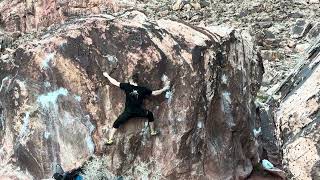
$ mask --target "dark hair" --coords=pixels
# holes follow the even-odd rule
[[[53,178],[56,180],[62,180],[63,179],[63,175],[62,175],[58,173],[54,173]]]
[[[139,81],[139,73],[136,72],[132,74],[134,75],[131,76],[132,81],[136,83],[140,82]]]

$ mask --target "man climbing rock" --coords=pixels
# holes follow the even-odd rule
[[[106,72],[102,74],[114,85],[121,88],[125,92],[126,96],[125,108],[121,115],[117,118],[113,125],[110,135],[106,143],[109,145],[113,143],[113,137],[115,132],[119,127],[130,119],[130,118],[139,117],[147,118],[151,133],[151,135],[156,135],[157,133],[154,128],[154,119],[152,111],[146,110],[143,106],[143,101],[147,96],[151,95],[155,96],[160,94],[166,91],[170,88],[170,82],[166,76],[163,76],[162,80],[164,83],[164,87],[161,89],[153,91],[148,88],[142,86],[138,86],[139,79],[139,75],[135,72],[129,80],[129,83],[121,83],[114,79]]]

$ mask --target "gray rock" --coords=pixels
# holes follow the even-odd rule
[[[5,54],[0,57],[1,60],[5,60],[9,58],[9,54]]]
[[[320,1],[318,0],[309,0],[308,3],[311,4],[320,4]]]
[[[312,169],[311,174],[312,179],[317,180],[319,180],[320,178],[320,161],[318,161],[313,165]]]
[[[311,41],[315,40],[320,33],[320,24],[319,22],[315,24],[310,30],[307,36],[307,38],[310,42]]]
[[[245,11],[241,11],[239,14],[239,17],[242,18],[248,15],[248,11],[244,10]]]
[[[261,53],[261,55],[264,60],[273,61],[274,61],[280,58],[280,56],[279,52],[271,50],[262,50]]]
[[[0,36],[0,52],[1,52],[5,50],[5,48],[11,47],[13,43],[13,39],[9,36],[5,35],[1,35],[3,36]]]
[[[262,28],[268,28],[272,26],[274,24],[270,21],[266,22],[261,22],[257,24]]]
[[[264,38],[267,39],[272,39],[276,37],[273,33],[274,32],[272,32],[268,30],[263,30]]]
[[[281,39],[271,38],[267,39],[266,38],[264,42],[263,43],[264,47],[270,48],[274,49],[272,48],[278,48],[280,47]]]
[[[311,28],[313,26],[309,23],[311,22],[308,22],[303,19],[298,19],[293,27],[291,31],[291,37],[294,38],[301,38],[305,36]]]
[[[288,17],[293,18],[302,18],[305,16],[299,12],[293,12],[295,13],[290,13],[288,16]]]

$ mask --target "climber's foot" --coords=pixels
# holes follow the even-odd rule
[[[113,144],[113,140],[112,139],[108,139],[106,142],[106,145],[112,145]]]
[[[153,130],[150,132],[151,136],[155,136],[159,134],[160,133],[156,130]]]

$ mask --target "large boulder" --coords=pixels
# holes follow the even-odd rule
[[[281,87],[277,94],[281,94],[280,105],[276,113],[276,125],[278,128],[278,136],[282,143],[283,155],[283,163],[295,179],[311,179],[317,173],[312,169],[317,169],[320,159],[320,135],[319,137],[320,129],[320,79],[320,36],[317,41],[308,50],[308,57],[295,72]]]
[[[307,49],[306,55],[305,59],[301,62],[281,85],[275,90],[273,95],[269,99],[261,108],[260,119],[262,124],[268,124],[268,131],[262,132],[263,140],[263,145],[268,157],[273,163],[282,165],[288,173],[290,178],[305,180],[308,179],[319,179],[319,174],[318,172],[320,160],[320,148],[319,144],[320,140],[319,132],[320,122],[319,112],[320,78],[320,37],[318,36],[313,45]]]
[[[42,37],[23,44],[16,50],[12,61],[0,62],[0,78],[2,83],[0,90],[1,123],[0,130],[0,176],[21,177],[25,171],[24,179],[51,177],[56,163],[60,163],[66,170],[79,166],[94,154],[103,155],[107,159],[106,169],[116,175],[131,175],[137,177],[135,168],[144,163],[149,165],[146,173],[149,177],[157,175],[172,179],[244,179],[251,173],[254,164],[258,162],[257,144],[252,131],[255,127],[256,112],[254,101],[263,73],[261,58],[255,50],[247,33],[236,31],[230,28],[214,27],[196,27],[180,22],[168,20],[148,21],[145,15],[136,11],[130,11],[117,17],[105,14],[85,17],[70,21],[46,33]],[[150,138],[145,119],[133,119],[119,129],[115,137],[115,145],[107,147],[103,146],[108,132],[101,129],[111,126],[124,107],[124,93],[118,88],[110,84],[101,73],[106,70],[119,81],[124,82],[134,72],[139,72],[143,78],[141,84],[155,90],[161,88],[161,78],[165,73],[171,81],[171,90],[165,95],[150,97],[145,106],[154,113],[156,126],[160,131],[160,136]]]

